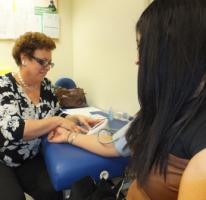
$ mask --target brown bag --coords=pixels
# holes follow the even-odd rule
[[[87,104],[84,90],[81,88],[74,88],[70,89],[62,88],[56,88],[55,92],[58,99],[61,107],[64,108],[78,108],[87,106]]]

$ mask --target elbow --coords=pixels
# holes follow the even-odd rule
[[[103,151],[101,151],[100,150],[99,155],[107,157],[117,157],[121,156],[119,152],[118,152],[113,144],[108,144],[106,145],[102,145],[104,146],[103,149],[104,147]]]

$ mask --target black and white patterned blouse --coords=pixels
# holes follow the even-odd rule
[[[24,161],[24,160],[33,158],[39,151],[39,147],[41,142],[41,138],[33,139],[29,141],[23,141],[23,133],[25,124],[24,120],[29,119],[41,119],[49,117],[56,115],[64,115],[61,111],[55,95],[54,96],[53,88],[50,81],[46,78],[42,81],[41,85],[40,100],[38,104],[34,105],[30,99],[18,84],[15,79],[11,73],[10,73],[0,77],[0,161],[11,167],[16,167],[21,165]]]

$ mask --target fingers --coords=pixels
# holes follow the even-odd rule
[[[86,129],[87,129],[87,131],[91,128],[88,122],[84,119],[80,119],[79,121],[80,121],[81,126],[85,127],[83,128]]]
[[[49,133],[47,137],[47,140],[50,142],[56,142],[56,140],[57,134],[56,136],[55,131],[54,133],[53,131]]]
[[[65,121],[67,123],[63,123],[62,126],[64,128],[71,131],[79,133],[87,133],[91,128],[91,127],[95,126],[95,125],[103,120],[104,119],[95,119],[90,117],[79,115],[73,115],[68,117],[67,117]]]
[[[67,130],[75,132],[78,130],[78,126],[74,124],[75,125],[69,126],[68,125]]]
[[[66,119],[68,120],[64,120],[66,121],[61,125],[61,128],[63,128],[70,131],[74,131],[75,133],[77,126],[74,122],[71,122],[73,121]]]
[[[49,142],[58,143],[66,142],[68,137],[68,134],[71,133],[67,130],[63,128],[59,127],[60,128],[57,128],[49,133],[47,137],[47,138]]]
[[[85,127],[88,131],[91,127],[92,126],[93,126],[98,123],[102,121],[104,119],[96,119],[89,117],[81,115],[75,115],[76,118],[80,124],[80,126],[84,126],[84,129]]]
[[[48,141],[52,140],[52,139],[54,136],[54,131],[51,131],[48,135],[47,137]]]
[[[82,127],[78,126],[75,132],[80,133],[87,133],[88,131],[88,130]]]
[[[84,133],[88,132],[87,127],[86,129],[84,125],[83,125],[84,127],[82,127],[77,124],[73,122],[69,119],[67,118],[61,126],[57,128],[58,132],[62,132],[62,131],[64,132],[65,130],[68,131],[80,133]]]
[[[104,119],[90,119],[89,123],[91,127],[92,126],[93,126],[97,124],[102,121],[103,123]]]

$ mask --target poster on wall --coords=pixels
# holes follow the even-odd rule
[[[58,9],[57,6],[57,0],[36,0],[34,4],[35,12],[35,14],[41,14],[45,13],[56,14],[58,10],[56,9]]]
[[[53,38],[59,39],[60,21],[58,11],[58,5],[57,0],[4,0],[0,0],[0,39],[14,39],[25,32],[32,31],[42,32]]]

